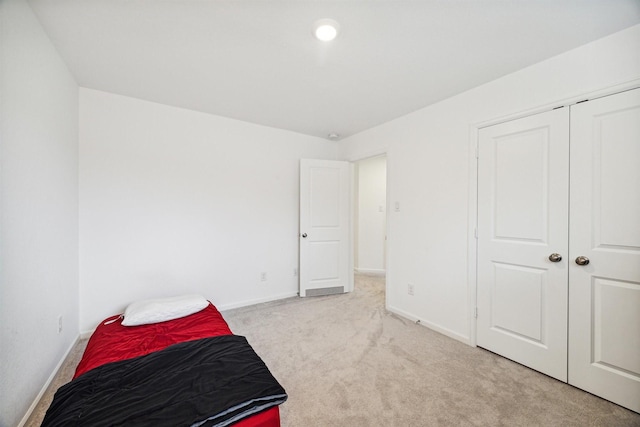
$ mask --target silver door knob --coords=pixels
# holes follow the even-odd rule
[[[559,262],[562,260],[562,256],[560,254],[556,253],[552,253],[548,258],[551,262]]]
[[[589,264],[590,260],[586,257],[584,256],[579,256],[575,259],[575,263],[579,265],[585,265]]]
[[[302,236],[304,238],[308,237],[307,236],[307,233],[303,233]]]

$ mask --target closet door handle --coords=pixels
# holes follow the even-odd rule
[[[575,263],[582,266],[584,265],[588,265],[590,261],[587,257],[583,256],[579,256],[575,259]]]
[[[562,256],[560,254],[556,253],[552,253],[548,258],[551,262],[559,262],[562,260]]]

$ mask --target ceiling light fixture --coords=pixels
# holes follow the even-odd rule
[[[340,135],[334,132],[327,134],[328,139],[333,140],[338,140],[340,137]]]
[[[335,20],[329,19],[321,19],[316,21],[313,27],[313,33],[315,37],[319,40],[324,41],[330,41],[336,38],[339,32],[339,24]]]

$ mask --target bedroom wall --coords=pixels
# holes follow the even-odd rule
[[[358,185],[357,218],[357,238],[355,243],[356,251],[356,263],[355,268],[360,272],[378,274],[385,274],[385,245],[386,223],[386,156],[377,156],[372,158],[365,159],[357,163]]]
[[[56,367],[76,340],[78,333],[78,87],[28,5],[23,0],[2,0],[0,4],[0,305],[0,426],[14,426],[18,424]],[[62,316],[62,331],[58,333],[58,316]]]
[[[339,151],[337,143],[317,138],[103,92],[80,88],[80,276],[81,331],[92,330],[101,319],[120,311],[133,300],[195,292],[202,294],[222,309],[297,295],[299,278],[293,275],[298,266],[298,216],[299,158],[336,159]],[[261,281],[261,272],[267,272],[267,281]]]
[[[476,161],[471,152],[471,132],[473,124],[529,110],[565,99],[640,79],[640,26],[635,26],[530,67],[352,137],[341,142],[345,157],[354,160],[366,157],[372,152],[388,151],[389,207],[399,203],[399,213],[391,209],[388,216],[389,223],[387,268],[388,306],[394,311],[462,341],[471,343],[475,324],[472,320],[474,283],[469,283],[469,249],[473,238],[468,231],[470,214],[475,210],[469,199],[475,191],[470,185],[471,163]],[[408,295],[407,289],[409,282],[415,286],[415,296]]]

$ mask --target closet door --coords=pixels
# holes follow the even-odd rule
[[[479,133],[478,162],[478,236],[477,341],[478,345],[563,381],[567,379],[568,236],[569,136],[569,108],[563,108],[482,129]]]
[[[640,413],[640,89],[577,104],[571,108],[571,154],[570,249],[569,314],[569,383]]]

